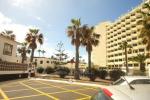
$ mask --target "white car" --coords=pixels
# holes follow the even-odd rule
[[[150,100],[150,85],[148,84],[139,84],[137,85],[132,85],[131,87],[128,85],[119,85],[104,87],[106,88],[101,88],[97,94],[93,96],[92,96],[91,100]]]
[[[125,76],[120,78],[121,78],[116,81],[112,83],[112,85],[127,85],[129,83],[129,84],[150,84],[150,77],[147,76]],[[127,83],[127,82],[129,82]]]

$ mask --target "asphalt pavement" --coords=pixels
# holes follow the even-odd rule
[[[74,84],[71,83],[73,82],[68,83],[64,83],[48,81],[38,80],[24,79],[26,80],[20,80],[5,82],[1,82],[0,85],[0,100],[90,100],[91,96],[92,96],[96,93],[97,93],[100,88],[98,87],[94,87],[86,85]]]

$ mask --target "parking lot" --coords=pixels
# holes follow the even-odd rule
[[[98,87],[93,87],[81,85],[77,85],[70,83],[71,84],[63,83],[53,82],[38,80],[22,80],[18,81],[12,81],[4,83],[4,85],[1,81],[2,84],[0,86],[0,91],[1,95],[0,96],[0,100],[90,100],[91,96],[95,94],[99,89]]]

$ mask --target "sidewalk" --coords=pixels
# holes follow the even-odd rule
[[[59,78],[59,76],[57,75],[53,75],[43,74],[40,74],[36,75],[36,78],[39,79],[45,79],[50,80],[54,80],[58,81],[56,80],[61,81],[68,81],[66,82],[71,81],[73,80],[76,82],[83,83],[94,84],[101,85],[105,85],[105,86],[110,84],[111,81],[107,80],[98,79],[98,78],[93,82],[94,81],[89,81],[89,78],[85,77],[80,77],[80,80],[74,80],[73,78],[73,76],[67,76],[64,78]]]
[[[29,80],[35,80],[46,81],[51,82],[62,83],[69,84],[78,85],[89,86],[101,88],[102,86],[103,88],[107,86],[108,85],[103,85],[92,83],[84,82],[86,83],[76,81],[72,81],[60,80],[44,79],[38,78],[32,78]]]

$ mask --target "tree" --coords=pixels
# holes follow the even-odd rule
[[[71,26],[68,26],[67,33],[69,38],[70,36],[71,40],[71,44],[75,46],[75,53],[76,51],[75,56],[76,54],[75,59],[75,77],[74,75],[75,79],[80,79],[79,74],[79,49],[81,41],[82,34],[81,29],[81,23],[80,19],[72,19],[71,22]]]
[[[85,45],[86,50],[88,53],[88,64],[89,72],[91,75],[91,53],[93,49],[93,46],[98,46],[99,42],[99,39],[100,35],[94,32],[94,26],[90,27],[89,27],[86,25],[84,25],[82,29],[83,29],[82,33],[83,31],[82,44],[84,47]]]
[[[26,46],[27,46],[27,43],[22,43],[20,48],[18,48],[18,53],[20,53],[22,58],[22,61],[21,61],[23,64],[26,59],[27,61],[27,52],[29,55],[30,51]]]
[[[40,56],[41,50],[39,49],[38,48],[39,58]]]
[[[44,57],[44,54],[47,52],[44,50],[41,51]]]
[[[137,54],[137,56],[135,56],[132,58],[132,62],[133,61],[140,63],[140,70],[141,72],[145,72],[145,66],[144,62],[148,57],[148,55],[145,56],[144,54]]]
[[[128,64],[128,57],[127,56],[128,52],[127,48],[129,48],[131,51],[131,47],[132,46],[128,45],[127,41],[123,41],[122,44],[121,43],[119,48],[123,50],[124,50],[125,60],[126,72],[127,75],[129,71]]]
[[[150,12],[150,7],[149,3],[145,3],[147,4],[144,4],[145,8],[147,8],[147,9],[146,13],[145,11],[140,11],[140,13],[141,13],[143,17],[141,21],[140,19],[137,23],[137,24],[142,26],[140,30],[140,35],[138,36],[142,39],[142,43],[146,45],[146,48],[149,53],[150,51],[150,15],[149,10]],[[149,55],[150,57],[150,52]]]
[[[28,32],[25,39],[27,43],[29,48],[31,49],[31,53],[30,62],[33,62],[34,52],[37,47],[37,43],[42,44],[43,44],[43,34],[41,33],[39,33],[39,29],[29,29],[29,34]]]
[[[56,54],[52,57],[56,60],[56,65],[62,65],[66,63],[65,61],[68,57],[67,53],[65,53],[65,49],[63,47],[63,43],[61,42],[60,41],[57,45],[57,50],[56,48],[57,53],[54,53]]]

